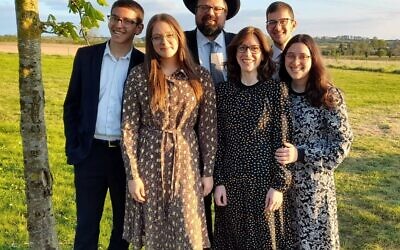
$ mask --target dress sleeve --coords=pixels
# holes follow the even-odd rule
[[[283,147],[283,143],[290,139],[289,132],[289,123],[290,119],[289,104],[289,98],[287,85],[282,82],[278,83],[271,83],[271,87],[273,87],[270,92],[272,96],[276,97],[272,104],[273,116],[275,120],[273,122],[272,134],[273,142],[273,153],[279,148]],[[286,190],[289,186],[291,182],[291,173],[287,168],[276,161],[275,157],[271,157],[273,158],[273,166],[274,176],[272,184],[272,188],[281,192]]]
[[[201,79],[203,90],[203,95],[200,101],[199,109],[197,133],[199,142],[201,161],[203,165],[203,176],[208,177],[213,176],[214,167],[215,161],[215,156],[217,148],[217,123],[216,104],[215,89],[208,71],[201,67]]]
[[[304,162],[318,168],[322,167],[333,171],[344,159],[348,155],[353,138],[353,134],[349,122],[346,106],[343,95],[337,88],[332,87],[329,91],[333,100],[336,104],[335,108],[324,110],[326,126],[325,131],[321,131],[322,133],[326,133],[321,140],[321,147],[310,147],[307,145],[300,145],[299,148],[303,148],[304,152]]]
[[[218,133],[217,140],[217,149],[215,165],[214,172],[214,182],[215,186],[221,185],[225,185],[225,181],[224,166],[223,161],[226,147],[225,145],[225,141],[223,137],[224,133],[224,125],[226,121],[224,113],[223,102],[224,104],[224,93],[223,84],[221,84],[216,88],[217,116],[217,129]]]
[[[139,177],[138,172],[137,160],[138,136],[141,116],[140,107],[138,96],[138,92],[137,87],[141,84],[145,84],[139,80],[144,78],[139,76],[138,68],[136,67],[131,70],[131,71],[127,78],[124,90],[123,98],[122,111],[122,124],[121,122],[122,136],[122,155],[123,157],[127,180],[132,180]]]

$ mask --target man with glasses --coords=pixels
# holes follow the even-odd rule
[[[270,4],[266,11],[266,27],[267,31],[271,38],[273,42],[272,48],[273,52],[272,60],[276,63],[276,70],[274,76],[275,79],[279,79],[279,68],[280,56],[285,47],[287,43],[290,39],[294,30],[295,30],[297,23],[294,17],[294,13],[292,8],[288,3],[277,1]]]
[[[215,85],[227,80],[227,75],[225,65],[227,58],[226,48],[229,44],[235,35],[235,34],[224,31],[225,21],[236,15],[240,8],[240,0],[184,0],[185,6],[195,15],[196,29],[185,32],[189,49],[194,57],[195,61],[210,71]],[[211,210],[212,198],[211,194],[205,197],[205,205],[208,233],[211,243],[213,239],[212,224],[212,215]]]
[[[109,189],[113,215],[112,229],[108,249],[128,249],[128,243],[122,239],[124,217],[126,178],[119,141],[121,134],[120,124],[121,120],[122,94],[126,78],[131,68],[143,62],[144,57],[143,53],[133,47],[134,36],[142,33],[144,12],[142,7],[136,2],[132,0],[117,0],[112,6],[108,24],[111,37],[106,43],[80,48],[76,53],[69,86],[64,105],[64,129],[66,140],[66,147],[67,163],[74,165],[74,179],[76,194],[77,221],[74,245],[74,249],[98,249],[99,230],[106,194]]]

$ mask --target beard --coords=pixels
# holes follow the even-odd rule
[[[223,25],[219,25],[218,22],[217,18],[214,18],[208,15],[205,15],[201,20],[201,22],[198,22],[196,23],[197,27],[201,32],[203,34],[208,37],[209,36],[215,36],[219,35],[222,31],[223,29]],[[215,24],[208,24],[206,23],[210,20],[216,21],[215,22]]]

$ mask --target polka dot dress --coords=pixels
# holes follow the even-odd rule
[[[202,68],[198,68],[204,94],[199,104],[197,101],[187,76],[183,70],[179,70],[172,74],[167,80],[166,108],[162,111],[157,111],[153,114],[150,109],[150,99],[147,79],[142,65],[133,68],[128,77],[124,93],[122,126],[123,154],[128,179],[140,177],[144,182],[146,201],[143,205],[135,202],[127,190],[124,227],[124,238],[133,244],[134,249],[140,249],[143,245],[147,249],[201,249],[205,247],[210,247],[206,226],[199,164],[200,158],[204,166],[204,176],[213,176],[217,137],[216,124],[215,92],[208,72]]]
[[[286,209],[285,205],[275,212],[265,213],[265,200],[268,190],[272,188],[281,191],[287,190],[290,180],[290,175],[288,171],[274,160],[274,153],[276,149],[282,146],[282,142],[286,139],[288,115],[288,93],[286,85],[271,81],[259,82],[252,86],[246,86],[241,83],[229,83],[221,84],[217,91],[218,141],[217,159],[215,169],[215,185],[224,185],[227,193],[227,207],[215,207],[215,234],[214,249],[290,249],[291,243],[291,237],[288,231]]]

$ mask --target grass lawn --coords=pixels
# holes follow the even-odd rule
[[[400,93],[399,74],[394,74],[334,69],[330,70],[337,86],[344,90],[352,126],[354,130],[355,139],[350,156],[336,171],[341,243],[343,249],[400,249],[400,243]],[[0,89],[0,201],[0,249],[28,249],[28,237],[26,227],[26,215],[23,172],[22,149],[19,126],[18,58],[16,54],[0,53]],[[67,166],[64,154],[64,142],[62,116],[62,106],[72,66],[73,57],[43,56],[42,61],[46,100],[46,123],[48,134],[49,156],[50,164],[54,179],[54,188],[53,203],[55,211],[59,241],[62,249],[71,249],[74,237],[75,217],[75,210],[72,166]],[[101,249],[106,249],[107,245],[111,220],[111,210],[108,202],[103,216],[100,239]]]

